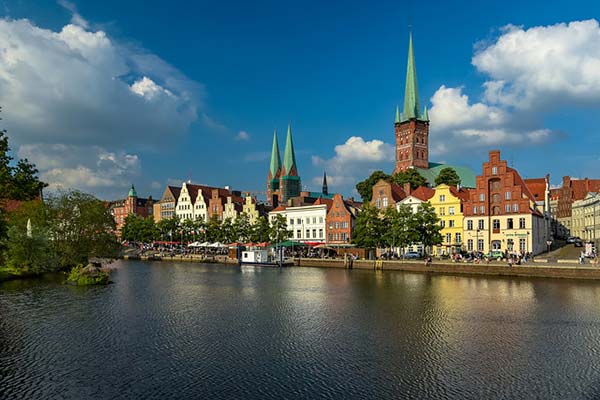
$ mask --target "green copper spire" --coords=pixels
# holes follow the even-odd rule
[[[128,197],[137,197],[137,194],[133,184],[132,185],[130,191],[129,189]]]
[[[428,109],[427,106],[424,106],[424,109],[423,114],[421,119],[424,121],[429,121],[428,113]]]
[[[278,131],[274,130],[273,144],[270,164],[270,168],[271,176],[275,177],[281,166],[281,161],[278,143],[277,136],[277,132]]]
[[[292,139],[291,128],[291,124],[288,124],[286,143],[284,154],[283,167],[284,165],[285,173],[286,175],[290,175],[290,172],[295,165],[296,162]]]
[[[399,106],[397,104],[396,109],[395,123],[400,123],[401,121],[401,115],[399,110]]]
[[[418,94],[417,78],[414,57],[412,35],[412,31],[409,36],[409,44],[407,68],[404,104],[403,116],[405,119],[420,118],[420,110]]]

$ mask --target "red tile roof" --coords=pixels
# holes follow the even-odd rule
[[[326,208],[328,212],[332,206],[333,202],[333,200],[331,199],[326,199],[322,197],[320,197],[312,204],[315,205],[325,205],[327,206]]]
[[[586,179],[571,179],[571,187],[573,192],[572,201],[584,199],[588,192],[600,192],[600,179]]]
[[[544,201],[545,199],[546,182],[545,178],[533,178],[531,179],[525,179],[524,181],[527,186],[533,195],[535,200],[540,201]]]
[[[282,204],[275,208],[276,209],[271,210],[271,212],[274,212],[285,211],[287,207],[286,206]]]
[[[394,202],[397,202],[405,198],[407,195],[405,192],[402,188],[402,187],[394,183],[390,183],[391,192]]]
[[[418,188],[411,192],[410,195],[423,201],[426,201],[433,197],[435,193],[435,190],[427,187],[418,187]]]
[[[449,189],[452,195],[458,198],[463,201],[468,201],[470,198],[470,194],[471,190],[470,189],[462,188],[458,189],[454,186],[450,186]]]
[[[518,172],[514,169],[510,167],[507,167],[507,172],[509,172],[513,174],[514,179],[514,183],[521,186],[524,194],[532,201],[536,202],[536,197],[535,197]]]

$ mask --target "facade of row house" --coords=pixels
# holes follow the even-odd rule
[[[535,197],[517,171],[507,166],[507,161],[500,159],[500,151],[490,151],[488,161],[483,163],[482,174],[477,177],[476,188],[470,191],[469,200],[464,203],[464,238],[467,251],[480,251],[486,253],[493,251],[539,254],[547,249],[546,241],[550,239],[549,221],[538,208]]]
[[[121,229],[123,226],[128,215],[134,215],[142,217],[152,217],[154,210],[154,202],[151,196],[147,198],[139,198],[133,184],[128,193],[127,198],[110,202],[108,206],[116,224],[117,236],[120,236]]]

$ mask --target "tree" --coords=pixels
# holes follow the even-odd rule
[[[398,247],[403,248],[413,243],[415,239],[415,232],[414,227],[415,223],[415,219],[410,207],[402,204],[398,210],[392,207],[386,209],[384,215],[383,221],[385,228],[383,235],[383,240],[385,244],[391,247]]]
[[[157,223],[157,227],[160,235],[164,240],[168,238],[171,242],[173,240],[180,228],[180,219],[175,216],[166,219],[162,219]]]
[[[378,181],[382,179],[389,182],[391,180],[391,176],[387,174],[382,171],[378,170],[373,172],[368,178],[356,184],[356,188],[364,202],[371,201],[372,197],[372,188]]]
[[[26,159],[19,160],[14,168],[12,165],[13,158],[10,154],[10,149],[6,130],[0,130],[0,199],[27,200],[31,200],[39,197],[42,189],[48,185],[39,180],[37,176],[38,172],[37,168]]]
[[[245,243],[249,241],[252,235],[252,226],[250,223],[249,217],[247,213],[241,213],[235,220],[233,224],[233,229],[235,233],[236,240]]]
[[[391,182],[395,183],[399,185],[403,185],[406,183],[410,183],[411,189],[415,189],[426,184],[426,179],[418,173],[416,169],[411,168],[406,170],[399,172],[395,174],[391,177]]]
[[[270,241],[275,243],[279,243],[287,240],[290,236],[290,232],[287,227],[287,221],[286,217],[278,213],[272,222],[271,225]]]
[[[252,227],[250,241],[254,243],[258,243],[267,242],[270,240],[270,236],[271,228],[267,218],[264,216],[260,216]]]
[[[213,216],[209,221],[206,227],[206,240],[210,242],[218,242],[216,241],[223,242],[223,233],[221,229],[221,223],[216,215]]]
[[[370,248],[375,248],[384,243],[383,237],[384,227],[383,221],[380,217],[378,209],[377,209],[368,203],[364,203],[362,210],[358,214],[356,219],[353,243],[361,247]]]
[[[47,199],[49,234],[51,246],[58,257],[58,268],[72,267],[80,263],[86,263],[90,257],[116,257],[119,247],[115,233],[115,223],[112,215],[103,202],[90,195],[75,191],[71,191],[52,196]]]
[[[441,228],[438,218],[433,207],[428,203],[421,203],[416,214],[415,213],[414,229],[420,242],[424,248],[424,252],[427,253],[427,248],[442,243]]]
[[[445,167],[440,171],[438,175],[435,179],[436,186],[441,184],[445,184],[449,186],[456,186],[460,184],[461,180],[458,174],[453,168],[449,167]]]

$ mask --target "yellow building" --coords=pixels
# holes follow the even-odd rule
[[[449,255],[461,250],[463,243],[463,223],[464,219],[463,210],[463,201],[467,200],[469,195],[465,189],[455,187],[444,184],[440,184],[435,189],[435,193],[429,201],[434,208],[437,215],[440,220],[442,240],[442,245],[438,246],[436,250],[436,255]]]

